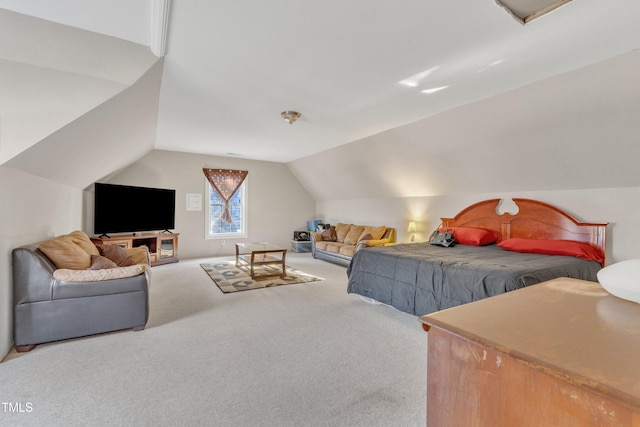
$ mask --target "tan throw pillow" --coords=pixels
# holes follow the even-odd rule
[[[90,255],[99,255],[99,252],[96,246],[90,239],[88,235],[84,232],[80,230],[77,230],[67,235],[73,242],[79,246],[86,252]]]
[[[70,237],[66,236],[60,236],[53,239],[47,240],[40,243],[39,248],[55,265],[58,268],[81,270],[85,270],[89,268],[91,263],[90,255],[78,245],[74,243]]]
[[[99,245],[98,248],[101,255],[109,259],[114,262],[117,266],[121,267],[134,265],[132,260],[127,253],[125,249],[118,245]]]
[[[364,226],[352,225],[348,233],[344,239],[344,243],[346,244],[350,244],[355,245],[358,241],[359,238],[362,234],[364,230]]]
[[[375,227],[371,226],[365,226],[362,236],[367,235],[365,234],[370,234],[372,237],[366,240],[380,240],[384,235],[386,231],[386,226],[379,226]],[[364,240],[361,236],[359,240]]]
[[[91,263],[90,270],[97,270],[113,268],[117,268],[117,264],[105,257],[100,255],[91,255]]]
[[[347,224],[339,223],[335,226],[337,240],[336,241],[341,243],[343,242],[351,227],[351,224]]]
[[[333,242],[337,241],[337,239],[336,230],[334,226],[330,226],[330,228],[326,230],[322,233],[322,237],[323,241],[328,241]]]
[[[148,264],[149,262],[148,247],[143,245],[144,246],[140,246],[133,248],[125,250],[127,254],[131,259],[134,264]]]

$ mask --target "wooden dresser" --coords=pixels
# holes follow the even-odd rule
[[[424,329],[428,331],[427,421],[428,427],[521,426],[640,426],[640,305],[611,296],[598,283],[561,278],[421,317]]]

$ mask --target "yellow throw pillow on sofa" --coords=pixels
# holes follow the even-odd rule
[[[38,248],[59,268],[81,270],[88,269],[91,264],[91,259],[90,254],[73,241],[71,237],[67,236],[61,236],[41,242]]]
[[[134,264],[149,264],[149,252],[148,247],[143,245],[144,246],[133,247],[135,248],[126,249],[127,254],[131,259]]]
[[[371,234],[371,238],[366,240],[380,240],[384,235],[386,231],[386,226],[380,226],[376,227],[372,226],[365,226],[363,231],[358,240],[363,240],[363,236],[364,238],[367,234]]]

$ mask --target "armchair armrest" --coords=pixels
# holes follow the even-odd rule
[[[310,237],[311,235],[312,242],[319,241],[323,241],[322,233],[318,232],[310,232]]]
[[[367,246],[381,246],[387,243],[390,243],[390,239],[380,239],[376,240],[367,240],[363,242],[366,243]]]

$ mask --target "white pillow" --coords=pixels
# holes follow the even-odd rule
[[[602,287],[611,294],[617,297],[635,302],[640,304],[640,259],[632,259],[615,263],[600,270],[597,274],[598,280]]]

